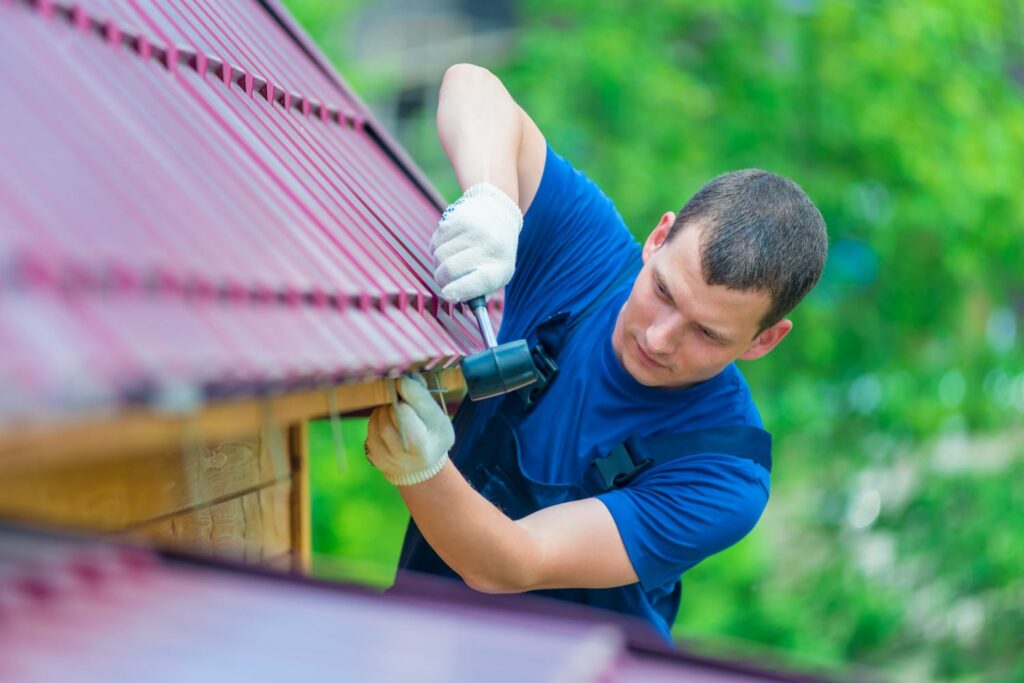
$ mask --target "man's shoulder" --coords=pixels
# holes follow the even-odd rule
[[[554,312],[570,309],[600,292],[613,280],[625,263],[640,248],[611,200],[593,181],[548,146],[544,175],[525,217],[519,239],[515,273],[506,289],[506,308],[511,318],[522,321],[521,327],[527,328]]]
[[[732,426],[746,426],[764,429],[764,425],[749,385],[740,370],[734,364],[730,364],[717,375],[706,383],[702,391],[696,393],[681,405],[679,424],[683,431],[691,431]]]
[[[763,428],[763,423],[751,389],[744,375],[735,363],[731,363],[722,372],[727,381],[726,393],[732,400],[736,413],[733,418],[738,420],[737,424],[744,424]]]
[[[524,217],[524,226],[528,231],[531,223],[560,224],[585,222],[595,217],[626,227],[613,201],[593,179],[556,151],[548,143],[544,169],[535,197]]]

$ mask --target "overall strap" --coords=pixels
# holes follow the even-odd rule
[[[558,373],[559,368],[555,359],[569,334],[610,298],[627,279],[636,276],[642,266],[642,262],[638,257],[631,260],[607,287],[590,303],[578,313],[571,315],[565,311],[554,314],[541,323],[537,330],[538,343],[531,348],[531,355],[539,376],[538,381],[516,392],[522,411],[529,411],[546,390],[548,385]]]
[[[707,453],[723,454],[751,460],[770,472],[772,467],[771,448],[771,435],[763,429],[745,425],[734,425],[676,434],[642,438],[630,437],[623,443],[615,447],[609,455],[597,459],[593,464],[599,485],[605,491],[624,486],[640,472],[650,467],[680,458]]]

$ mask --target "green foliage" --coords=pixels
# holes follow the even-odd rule
[[[772,499],[765,518],[751,537],[688,573],[677,634],[705,641],[757,643],[809,664],[866,666],[906,680],[1024,681],[1020,652],[1024,630],[1024,565],[1019,531],[1024,527],[1024,431],[1024,352],[1020,343],[1024,310],[1024,164],[1024,11],[1018,2],[859,3],[831,0],[622,3],[609,0],[530,0],[521,5],[517,44],[510,60],[490,65],[556,148],[597,181],[612,198],[638,238],[643,238],[664,211],[675,211],[702,184],[720,172],[756,165],[797,180],[817,203],[830,227],[831,253],[822,282],[794,314],[795,332],[765,360],[742,365],[777,444]],[[407,129],[403,142],[444,191],[455,189],[428,119]],[[391,494],[379,483],[345,490],[337,514]],[[363,541],[339,539],[333,521],[317,519],[321,549],[352,551]],[[359,508],[362,532],[376,544],[382,520]],[[336,51],[347,77],[371,72]],[[293,0],[311,12],[317,1]]]
[[[338,420],[340,439],[336,437],[329,420],[313,421],[309,426],[310,475],[312,483],[314,573],[319,576],[359,582],[383,588],[393,582],[403,535],[409,517],[398,493],[366,460],[363,449],[367,427],[366,418]]]

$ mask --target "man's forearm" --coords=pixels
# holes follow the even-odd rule
[[[454,169],[461,187],[465,189],[479,182],[487,182],[499,188],[515,201],[519,201],[517,165],[523,129],[523,116],[520,109],[498,78],[485,69],[470,64],[458,64],[449,68],[441,85],[437,115],[437,127],[439,140]]]
[[[462,577],[465,582],[476,590],[493,593],[516,592],[530,589],[533,582],[533,569],[539,566],[538,545],[526,529],[510,519],[471,487],[453,465],[449,462],[436,477],[420,484],[400,487],[400,492],[421,533],[440,558]]]

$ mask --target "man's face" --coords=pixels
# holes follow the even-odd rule
[[[736,359],[752,360],[769,352],[791,329],[792,323],[786,319],[759,333],[759,324],[771,303],[769,294],[758,291],[743,291],[705,284],[701,268],[699,249],[700,229],[690,226],[678,232],[669,243],[664,240],[676,216],[670,212],[665,214],[643,246],[643,265],[628,299],[620,311],[612,336],[613,347],[620,362],[630,375],[642,385],[667,388],[682,387],[709,379]]]

